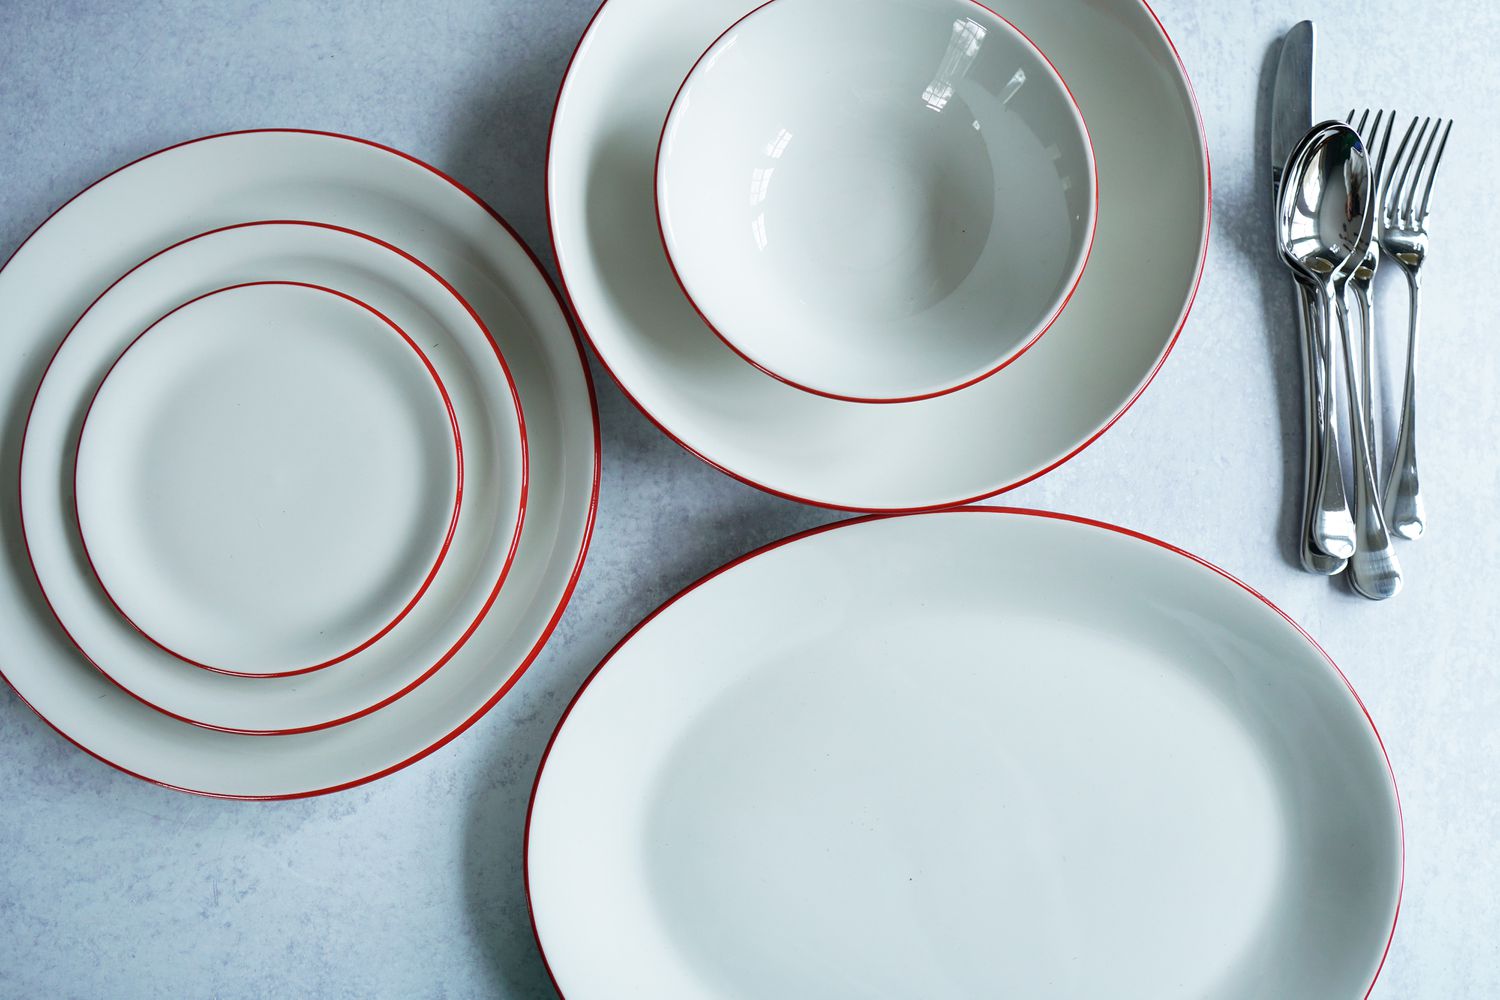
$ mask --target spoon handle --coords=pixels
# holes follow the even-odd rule
[[[1309,573],[1330,576],[1343,572],[1347,565],[1347,559],[1333,557],[1319,549],[1313,540],[1314,518],[1323,450],[1322,429],[1322,391],[1317,387],[1322,378],[1319,354],[1314,341],[1319,326],[1317,292],[1314,287],[1299,280],[1295,284],[1298,296],[1298,317],[1301,337],[1305,410],[1304,423],[1304,491],[1300,537],[1298,541],[1302,566]]]
[[[1356,532],[1344,485],[1339,439],[1335,382],[1336,366],[1329,311],[1325,300],[1322,308],[1312,309],[1313,331],[1311,339],[1314,359],[1312,387],[1316,410],[1315,425],[1320,444],[1314,469],[1314,492],[1308,535],[1318,550],[1335,559],[1346,560],[1354,555],[1356,548]],[[1315,296],[1326,300],[1326,293],[1313,292]]]
[[[1399,431],[1385,491],[1385,513],[1392,530],[1406,539],[1418,539],[1425,531],[1425,508],[1421,494],[1416,455],[1416,374],[1420,308],[1420,281],[1415,271],[1407,271],[1410,289],[1410,321],[1404,390]]]
[[[1355,481],[1355,525],[1358,533],[1356,550],[1349,563],[1353,586],[1360,594],[1373,600],[1385,600],[1399,593],[1403,585],[1402,571],[1394,550],[1379,501],[1379,496],[1369,438],[1367,434],[1359,375],[1356,371],[1347,303],[1341,289],[1328,289],[1323,296],[1325,317],[1330,303],[1335,307],[1345,358]]]

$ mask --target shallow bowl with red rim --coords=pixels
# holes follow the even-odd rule
[[[699,58],[676,95],[662,133],[656,167],[656,199],[662,238],[680,286],[712,329],[733,349],[765,372],[808,392],[860,402],[905,402],[953,392],[995,373],[1030,347],[1060,314],[1083,272],[1092,245],[1097,205],[1096,174],[1089,133],[1070,91],[1043,53],[1001,15],[974,0],[771,0],[734,24]]]

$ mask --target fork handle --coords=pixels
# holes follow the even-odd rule
[[[1325,318],[1331,305],[1335,310],[1345,356],[1354,479],[1354,520],[1357,532],[1357,547],[1350,560],[1349,575],[1356,591],[1372,600],[1386,600],[1399,594],[1403,584],[1402,569],[1391,542],[1380,504],[1372,454],[1363,416],[1363,403],[1358,374],[1355,369],[1349,314],[1345,297],[1331,289],[1324,297]]]
[[[1416,378],[1420,316],[1420,278],[1413,269],[1407,272],[1410,294],[1410,320],[1403,401],[1397,441],[1384,493],[1384,506],[1388,527],[1403,538],[1418,539],[1425,532],[1425,507],[1420,489],[1416,445]]]

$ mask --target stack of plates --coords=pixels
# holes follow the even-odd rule
[[[1139,0],[1105,4],[1084,0],[1009,0],[995,8],[1047,56],[1087,124],[1097,176],[1098,212],[1087,268],[1060,314],[1041,337],[1002,369],[957,391],[915,401],[874,404],[815,394],[772,376],[717,337],[679,285],[659,232],[656,202],[658,144],[676,95],[696,63],[725,31],[758,6],[757,0],[605,0],[576,51],[559,96],[548,155],[549,211],[555,250],[567,292],[586,336],[626,394],[671,438],[729,474],[778,495],[834,508],[888,511],[940,507],[985,497],[1029,482],[1077,454],[1119,418],[1152,379],[1179,334],[1202,272],[1209,230],[1210,182],[1205,141],[1191,88],[1175,52],[1152,12]],[[947,33],[924,43],[942,49]]]
[[[445,176],[403,154],[359,139],[299,131],[258,131],[203,138],[144,158],[92,185],[51,217],[0,272],[0,305],[7,317],[4,398],[15,428],[7,446],[6,523],[21,527],[0,587],[0,630],[6,678],[45,720],[89,753],[147,780],[206,794],[264,799],[316,794],[371,780],[421,757],[464,730],[511,686],[551,631],[576,580],[592,524],[600,465],[597,421],[587,369],[561,304],[528,250],[484,203]]]

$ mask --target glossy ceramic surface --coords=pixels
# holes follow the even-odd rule
[[[1206,147],[1186,76],[1161,27],[1143,2],[1097,5],[1079,0],[1016,0],[1003,13],[1045,52],[1071,90],[1089,126],[1099,173],[1100,214],[1090,262],[1071,300],[1054,326],[1013,364],[968,389],[921,402],[875,406],[842,402],[801,392],[753,368],[713,335],[678,288],[661,245],[653,199],[656,146],[672,96],[697,58],[729,24],[755,7],[753,0],[606,0],[585,34],[561,90],[549,148],[549,209],[556,255],[573,305],[600,358],[629,396],[667,433],[699,456],[746,482],[803,501],[844,508],[893,509],[938,506],[999,492],[1039,476],[1074,455],[1117,419],[1142,391],[1176,339],[1200,275],[1208,236],[1209,184]]]
[[[1053,322],[1079,278],[1093,237],[1096,199],[1094,164],[1084,123],[1068,91],[1043,54],[1008,22],[974,0],[773,0],[735,24],[705,52],[683,84],[667,119],[657,164],[656,190],[664,244],[685,292],[715,331],[750,362],[800,388],[845,399],[888,402],[942,394],[992,374],[1031,344]]]
[[[530,456],[528,509],[504,595],[492,591],[465,641],[427,681],[378,712],[331,729],[269,739],[213,731],[176,721],[131,698],[86,662],[53,620],[19,544],[0,573],[0,669],[19,695],[72,743],[118,768],[161,784],[206,794],[252,798],[306,796],[361,784],[413,763],[461,733],[506,693],[550,634],[576,581],[593,522],[599,465],[597,423],[589,377],[559,301],[530,253],[480,200],[435,170],[401,153],[358,139],[318,133],[266,131],[211,137],[156,153],[94,184],[60,210],[27,241],[0,274],[0,305],[9,319],[0,365],[0,406],[23,415],[52,352],[93,296],[134,264],[167,244],[248,219],[315,217],[397,243],[440,273],[468,301],[505,353],[525,412]],[[0,467],[0,512],[12,537],[20,537],[15,466]],[[452,362],[481,372],[496,366],[495,346],[475,340]],[[383,309],[400,325],[414,328],[428,307],[413,301],[404,313]],[[508,393],[482,397],[487,408],[510,408]],[[464,426],[467,453],[498,445],[476,439]],[[24,421],[19,417],[7,430],[14,455]],[[346,277],[383,283],[354,266]],[[308,680],[341,675],[344,668],[306,675]],[[179,673],[211,676],[176,664]]]
[[[510,570],[525,511],[527,455],[524,427],[509,374],[488,333],[465,303],[420,263],[357,233],[311,224],[240,225],[189,240],[145,261],[114,284],[80,318],[54,357],[32,410],[22,459],[21,502],[27,545],[44,593],[61,623],[86,656],[124,689],[164,713],[207,727],[247,733],[277,734],[337,725],[392,703],[429,678],[462,645]],[[90,398],[99,363],[113,357],[153,315],[220,284],[278,280],[293,272],[325,287],[343,286],[426,344],[452,401],[462,440],[485,443],[484,452],[470,448],[464,501],[445,561],[419,604],[378,641],[341,662],[339,670],[273,679],[231,676],[184,669],[174,657],[127,627],[68,550],[73,528],[53,484],[68,479],[74,400]],[[224,453],[218,461],[233,461],[243,450]]]
[[[1309,636],[1253,591],[1193,556],[1124,529],[1048,513],[981,509],[830,525],[728,565],[648,617],[606,658],[565,715],[541,765],[528,828],[527,871],[534,922],[555,983],[568,1000],[932,996],[1180,999],[1363,997],[1377,973],[1393,930],[1403,877],[1402,827],[1394,782],[1375,728],[1342,675]]]
[[[411,337],[368,304],[327,288],[297,283],[265,283],[220,289],[175,308],[131,343],[110,370],[87,412],[78,447],[74,500],[86,557],[112,602],[147,638],[194,665],[252,676],[286,675],[337,664],[387,634],[418,602],[442,564],[457,524],[463,472],[461,439],[451,401],[435,369]]]

